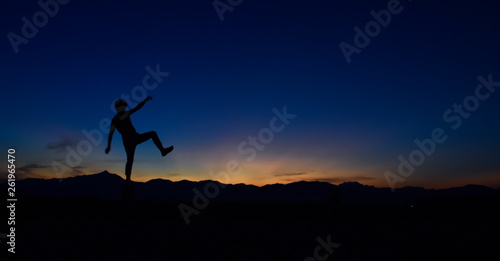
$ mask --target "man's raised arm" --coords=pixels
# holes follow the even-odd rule
[[[152,100],[152,97],[150,96],[148,96],[145,100],[140,103],[134,108],[129,111],[131,115],[132,114],[135,113],[137,111],[144,106],[144,105],[148,100]]]

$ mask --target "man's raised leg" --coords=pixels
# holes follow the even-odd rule
[[[153,139],[153,141],[162,154],[162,156],[164,156],[173,150],[173,146],[167,147],[169,148],[164,148],[156,132],[155,131],[151,131],[141,134],[140,134],[138,143],[141,143],[150,139]]]

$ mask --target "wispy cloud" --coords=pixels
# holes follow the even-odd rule
[[[287,176],[299,176],[307,174],[306,172],[297,172],[295,173],[285,173],[275,174],[274,176],[278,177]]]
[[[124,159],[100,159],[96,160],[96,161],[108,163],[121,163],[125,164],[126,162],[126,157],[122,158]],[[146,161],[139,159],[134,159],[134,163],[141,162],[146,162]]]
[[[47,165],[43,165],[36,163],[31,163],[25,165],[21,167],[16,168],[16,179],[37,178],[51,178],[52,176],[46,174],[48,173],[52,173],[52,166]],[[77,166],[69,168],[70,170],[66,171],[64,174],[69,176],[73,176],[80,175],[84,174],[83,170],[87,168],[84,166]]]
[[[78,141],[76,139],[72,139],[67,137],[61,137],[59,141],[52,142],[48,143],[46,147],[48,150],[52,150],[56,152],[63,152],[67,146],[74,147],[76,146]]]
[[[43,178],[44,176],[36,172],[40,172],[39,171],[50,167],[51,166],[36,164],[38,163],[33,163],[22,166],[16,169],[16,176],[18,179],[33,178]]]
[[[86,174],[82,171],[88,167],[80,165],[79,166],[71,167],[67,166],[72,170],[64,173],[65,174],[71,176]]]
[[[368,176],[354,176],[350,177],[334,177],[330,178],[326,177],[322,178],[316,178],[304,180],[307,181],[313,182],[315,181],[333,183],[338,183],[360,181],[364,181],[375,180],[376,178]]]
[[[49,166],[37,164],[36,163],[33,163],[17,168],[17,171],[28,172],[34,169],[41,169],[49,167]]]

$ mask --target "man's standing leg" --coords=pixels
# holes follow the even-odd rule
[[[131,174],[134,158],[136,145],[137,145],[136,141],[132,140],[128,140],[130,141],[124,141],[124,144],[127,156],[127,160],[125,170],[126,181],[125,179],[123,198],[126,202],[130,202],[132,201],[134,197],[133,192],[133,184],[131,180]]]
[[[134,159],[135,151],[136,146],[127,144],[126,146],[125,144],[125,148],[127,156],[127,160],[125,170],[126,181],[131,181],[131,173]]]

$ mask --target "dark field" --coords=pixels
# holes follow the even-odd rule
[[[463,209],[457,202],[423,202],[413,205],[350,206],[346,205],[331,206],[321,203],[225,203],[213,202],[197,216],[193,215],[190,225],[186,225],[177,207],[179,202],[136,201],[128,206],[120,201],[94,198],[19,198],[16,213],[16,258],[24,260],[303,260],[314,255],[314,250],[319,246],[318,237],[325,241],[330,237],[331,242],[340,244],[331,254],[322,249],[318,253],[326,258],[317,260],[451,260],[458,257],[486,260],[489,254],[494,256],[500,246],[500,229],[497,205],[487,206],[495,200],[474,207],[467,203]]]

